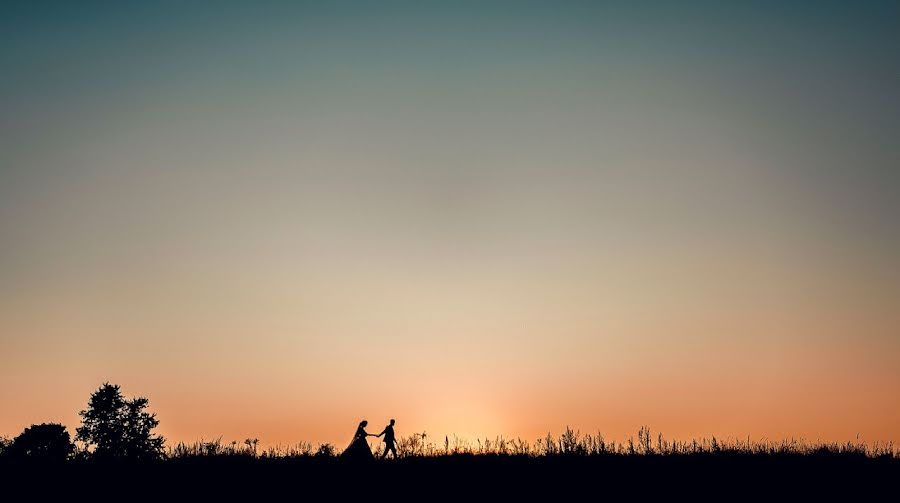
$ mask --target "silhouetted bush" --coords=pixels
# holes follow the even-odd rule
[[[71,457],[75,448],[68,432],[62,424],[45,424],[33,425],[27,428],[7,445],[3,450],[4,455],[13,458],[25,458],[42,461],[63,461]]]
[[[329,443],[322,443],[318,448],[315,454],[316,457],[337,457],[337,452],[335,446]]]
[[[104,383],[89,399],[88,408],[79,412],[82,419],[82,426],[77,429],[76,439],[84,442],[92,449],[91,456],[97,459],[116,459],[149,460],[158,459],[163,456],[164,438],[151,432],[159,423],[154,414],[144,411],[149,402],[145,397],[138,397],[128,400],[123,397],[118,385]]]

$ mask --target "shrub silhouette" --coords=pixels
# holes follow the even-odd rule
[[[327,443],[322,443],[318,448],[315,453],[315,457],[320,457],[332,458],[337,456],[337,450],[333,444]]]
[[[14,438],[4,451],[5,455],[15,458],[26,458],[43,461],[63,461],[69,458],[74,452],[74,446],[64,425],[52,423],[47,423],[27,427],[21,434]]]
[[[150,460],[162,457],[165,438],[161,436],[153,434],[152,430],[160,424],[155,414],[143,411],[149,403],[147,398],[138,397],[128,400],[123,397],[118,385],[104,383],[98,390],[91,394],[87,409],[79,412],[82,419],[82,426],[77,429],[76,439],[93,448],[91,456],[97,459],[117,459]]]

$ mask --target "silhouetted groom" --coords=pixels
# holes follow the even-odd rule
[[[396,458],[397,454],[395,446],[395,435],[393,427],[395,423],[395,419],[391,419],[389,425],[385,427],[381,433],[377,435],[379,437],[384,436],[383,442],[385,443],[384,451],[381,457],[385,459],[389,451],[393,453],[393,457]]]

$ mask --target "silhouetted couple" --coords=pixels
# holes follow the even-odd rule
[[[382,432],[378,434],[371,434],[366,432],[365,428],[368,424],[366,420],[360,422],[353,439],[347,448],[343,453],[341,457],[354,460],[375,459],[369,447],[367,440],[368,436],[383,437],[384,446],[384,450],[380,457],[385,458],[389,452],[393,453],[394,458],[397,458],[396,445],[396,439],[393,427],[395,423],[395,419],[391,419],[390,424],[386,426]]]

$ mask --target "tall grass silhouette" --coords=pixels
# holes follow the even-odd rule
[[[891,441],[869,443],[859,440],[843,442],[812,442],[803,438],[778,440],[742,438],[718,438],[714,436],[686,441],[665,438],[662,433],[652,434],[649,427],[642,426],[635,437],[629,437],[623,441],[607,440],[601,433],[585,434],[567,427],[564,432],[556,436],[549,433],[533,442],[519,438],[494,437],[470,440],[446,436],[438,444],[417,433],[398,437],[397,448],[399,458],[428,458],[458,456],[520,457],[529,458],[573,457],[684,456],[836,456],[871,458],[900,458],[900,452]],[[221,437],[209,441],[203,440],[191,443],[180,442],[166,451],[166,458],[171,459],[221,457],[236,457],[250,459],[337,457],[341,451],[329,443],[317,444],[307,442],[258,448],[258,439],[224,442]]]

